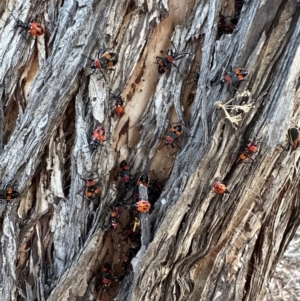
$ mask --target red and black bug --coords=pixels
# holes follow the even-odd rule
[[[93,61],[92,62],[90,66],[93,75],[98,69],[101,73],[102,71],[102,69],[113,70],[114,70],[113,67],[117,64],[118,60],[118,54],[112,51],[108,51],[112,49],[113,48],[104,48],[106,49],[101,49],[97,54],[95,59],[92,59],[84,55],[83,55],[91,61]]]
[[[6,189],[0,189],[0,199],[6,200],[8,202],[12,201],[14,199],[19,197],[20,195],[20,193],[12,188],[13,187],[8,184],[5,188]]]
[[[172,66],[174,66],[178,72],[178,73],[182,75],[174,62],[176,60],[178,60],[184,57],[185,55],[190,54],[185,52],[179,53],[176,48],[173,42],[171,41],[173,48],[174,46],[174,51],[171,49],[167,51],[167,56],[163,58],[158,56],[156,58],[156,62],[158,65],[158,70],[159,74],[169,73],[171,69]]]
[[[109,211],[111,217],[114,218],[119,218],[120,215],[122,211],[122,207],[119,202],[118,204],[111,207]]]
[[[119,175],[121,176],[122,180],[124,182],[126,189],[132,182],[132,176],[130,172],[130,165],[126,162],[128,161],[122,160],[119,167]]]
[[[122,209],[120,205],[116,205],[118,206],[112,206],[109,210],[110,218],[108,227],[112,227],[116,232],[120,226],[122,229],[122,225],[120,221],[119,222],[119,217],[122,211]]]
[[[92,150],[95,150],[99,145],[103,145],[103,144],[106,140],[106,135],[105,128],[102,126],[100,126],[96,128],[93,133],[93,137],[90,143],[90,146]]]
[[[218,194],[220,194],[229,193],[229,192],[226,186],[223,184],[219,182],[216,182],[213,187],[214,191]]]
[[[144,200],[142,199],[140,200],[135,204],[134,205],[138,211],[142,213],[146,213],[150,211],[151,207],[151,205],[149,201],[148,200]]]
[[[134,195],[134,199],[135,203],[133,205],[138,211],[142,213],[148,213],[151,207],[150,201],[149,203],[148,199],[148,190],[147,188],[149,184],[149,178],[147,174],[143,173],[139,178],[136,184],[136,192]]]
[[[119,98],[115,100],[115,114],[120,118],[125,114],[124,109],[125,111],[125,107],[124,102],[120,96]]]
[[[226,71],[226,73],[224,77],[219,82],[219,84],[230,84],[237,85],[239,82],[247,80],[246,77],[248,74],[248,72],[246,68],[237,68],[235,69],[230,71]]]
[[[115,230],[113,231],[117,231],[119,227],[120,225],[122,228],[121,223],[117,218],[111,217],[110,218],[109,225]]]
[[[22,20],[17,20],[17,26],[21,28],[22,30],[26,30],[30,35],[35,36],[40,36],[44,35],[45,31],[44,27],[39,23],[35,20],[30,21],[32,22],[27,23],[20,21]]]
[[[22,21],[18,19],[12,14],[12,16],[16,21],[17,23],[17,27],[21,28],[21,30],[25,30],[31,35],[35,37],[44,35],[45,31],[45,29],[41,24],[36,21],[38,20],[33,19],[27,23]]]
[[[102,283],[105,289],[109,289],[111,287],[112,281],[116,280],[116,276],[115,278],[112,273],[111,265],[106,262],[103,266],[101,270],[102,272]]]
[[[250,139],[248,142],[245,149],[244,150],[239,156],[236,162],[237,163],[245,163],[254,162],[254,160],[252,157],[254,154],[258,152],[258,145],[259,141],[254,138],[252,141]]]
[[[121,93],[117,95],[114,94],[110,92],[111,96],[112,94],[115,102],[115,107],[114,112],[117,117],[120,118],[125,114],[124,109],[125,111],[125,104],[121,96]]]
[[[169,144],[172,148],[176,147],[180,149],[179,143],[178,141],[180,137],[182,134],[183,128],[181,123],[173,123],[167,132],[167,133],[164,139],[165,139],[165,143],[159,150],[166,145],[168,148]]]
[[[84,182],[85,180],[85,195],[87,199],[92,200],[93,200],[98,197],[101,191],[99,182],[94,181],[96,180],[90,177],[87,180],[83,178],[81,178]]]
[[[112,273],[112,269],[110,264],[106,262],[105,262],[101,269],[102,272],[108,272]]]

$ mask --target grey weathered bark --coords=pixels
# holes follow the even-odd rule
[[[108,221],[106,209],[120,194],[120,183],[115,183],[112,170],[124,159],[131,163],[134,174],[153,170],[162,180],[171,172],[162,194],[148,220],[144,215],[142,226],[151,223],[151,242],[147,246],[147,238],[133,263],[133,270],[119,285],[118,300],[262,300],[267,293],[269,280],[276,264],[299,225],[299,153],[285,151],[277,146],[284,141],[286,131],[299,117],[299,23],[294,1],[245,1],[237,27],[233,33],[217,39],[218,12],[228,15],[234,12],[234,1],[158,1],[10,1],[0,4],[1,23],[0,58],[1,132],[0,177],[3,184],[11,182],[23,195],[7,207],[2,203],[0,300],[105,300],[110,297],[99,289],[100,269],[105,261],[115,264],[119,271],[124,247],[119,247],[120,235],[100,227]],[[234,97],[226,87],[209,85],[218,80],[229,66],[246,66],[250,71],[249,81],[241,84],[233,99],[233,105],[249,104],[250,109],[239,122],[232,124],[225,114],[236,115],[241,112],[216,110],[216,101],[225,103]],[[103,44],[114,49],[120,56],[114,72],[104,71],[105,78],[89,74],[88,61],[83,55],[94,57]],[[180,50],[191,53],[177,62],[183,77],[173,67],[169,75],[158,76],[155,56],[165,56],[164,51],[171,47],[169,35]],[[166,148],[157,151],[170,121],[185,123],[180,152],[176,155]],[[238,153],[249,137],[261,138],[260,150],[253,164],[235,164]],[[35,40],[16,28],[16,18],[26,21],[34,16],[46,26],[46,35]],[[101,201],[90,202],[83,195],[83,179],[96,174],[101,182]],[[100,122],[108,133],[108,140],[92,156],[88,144],[93,130]],[[113,103],[109,98],[109,88],[120,91],[126,103],[125,115],[120,119],[112,118]],[[217,179],[227,182],[230,194],[222,197],[212,192],[212,185]],[[192,88],[185,80],[200,68],[200,75],[192,106],[187,105],[192,96]],[[115,284],[111,294],[117,294]]]

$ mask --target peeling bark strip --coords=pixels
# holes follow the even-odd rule
[[[0,151],[0,169],[1,189],[9,182],[22,196],[10,204],[2,203],[0,258],[0,300],[45,300],[49,301],[82,300],[198,300],[263,300],[268,290],[268,284],[275,267],[300,223],[299,182],[299,152],[286,152],[278,145],[284,141],[288,128],[297,124],[300,116],[299,101],[299,38],[300,25],[294,1],[244,1],[236,28],[232,34],[218,34],[218,15],[234,16],[234,1],[184,1],[178,0],[150,1],[29,1],[11,0],[0,4]],[[129,202],[133,191],[126,191],[114,174],[122,159],[127,161],[134,177],[148,171],[152,181],[156,175],[165,188],[151,213],[142,217],[143,246],[132,262],[134,272],[128,272],[121,283],[114,282],[108,291],[103,290],[101,268],[105,262],[111,264],[115,276],[121,276],[121,264],[129,244],[122,240],[122,234],[102,226],[107,224],[107,208],[117,200]],[[89,62],[85,57],[95,58],[97,52],[105,47],[111,48],[119,55],[115,71],[103,70],[103,74],[90,74]],[[155,56],[163,57],[172,46],[169,36],[180,52],[193,53],[175,61],[183,77],[173,67],[169,73],[159,76]],[[249,81],[240,83],[237,91],[225,85],[215,85],[231,67],[247,67]],[[237,157],[249,138],[262,141],[252,164],[236,164]],[[161,148],[169,123],[182,122],[179,148]],[[34,18],[45,27],[45,35],[34,38],[25,33],[20,34],[16,24],[17,20],[27,22]],[[84,180],[90,177],[101,184],[101,193],[91,201],[84,196]],[[106,129],[106,141],[92,153],[89,145],[94,129],[101,125]],[[108,97],[110,91],[124,99],[125,111],[123,117],[113,116],[115,102]],[[216,195],[211,188],[216,181],[222,181],[228,188],[230,195]],[[132,220],[130,206],[125,206],[120,219],[124,226]],[[197,83],[188,84],[198,71]]]

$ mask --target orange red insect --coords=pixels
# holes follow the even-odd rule
[[[106,132],[104,127],[103,126],[99,126],[94,130],[93,135],[92,141],[90,142],[90,146],[94,151],[99,145],[103,145],[103,144],[106,140]]]

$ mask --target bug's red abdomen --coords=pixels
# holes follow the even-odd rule
[[[99,59],[95,59],[95,64],[97,69],[101,69],[101,64]]]
[[[29,33],[34,36],[42,36],[45,32],[45,30],[43,26],[35,22],[31,22],[33,23],[30,23],[30,28]]]
[[[170,63],[173,63],[174,61],[174,57],[170,56],[172,55],[167,55],[167,58]]]
[[[116,106],[115,111],[117,116],[121,117],[124,113],[124,107],[122,106],[118,106],[120,105]]]
[[[258,149],[256,145],[252,144],[248,147],[249,151],[250,151],[254,153],[257,152],[257,148]]]

